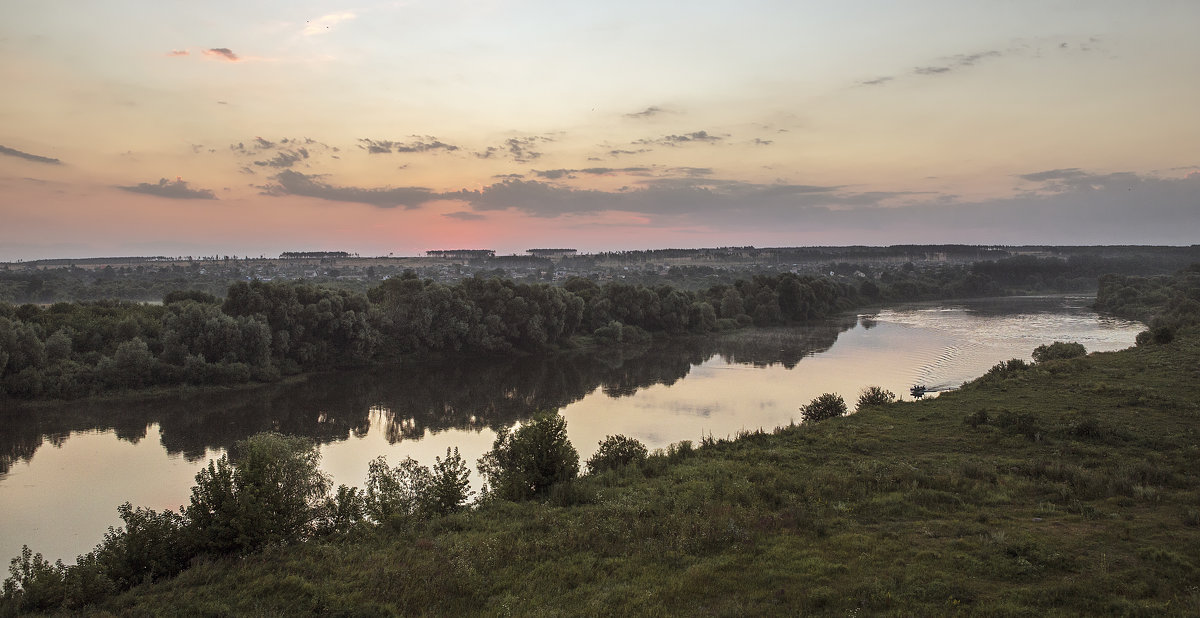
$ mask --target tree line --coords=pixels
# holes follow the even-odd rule
[[[161,306],[109,300],[40,306],[0,304],[0,395],[21,398],[53,397],[76,398],[104,392],[157,386],[231,384],[270,380],[305,371],[459,354],[494,355],[534,352],[572,345],[575,338],[589,335],[604,344],[642,341],[655,334],[702,334],[743,325],[765,326],[821,318],[856,305],[859,291],[853,286],[828,279],[784,274],[763,276],[697,291],[572,279],[560,287],[477,276],[449,285],[405,273],[363,293],[292,282],[239,282],[229,287],[223,300],[202,290],[167,293]]]
[[[922,268],[910,264],[878,273],[862,272],[868,265],[834,264],[835,276],[817,277],[785,273],[763,274],[689,291],[670,285],[606,282],[576,276],[559,285],[519,282],[480,274],[449,284],[421,278],[410,271],[363,292],[298,282],[237,282],[227,288],[223,299],[203,289],[167,292],[162,306],[107,300],[55,304],[48,306],[0,304],[0,396],[28,399],[43,397],[80,398],[108,391],[183,385],[216,385],[268,382],[300,372],[435,357],[529,353],[575,345],[584,336],[603,346],[641,343],[656,335],[704,334],[741,327],[781,325],[825,318],[854,307],[887,302],[995,295],[1012,292],[1095,288],[1099,270],[1118,264],[1085,256],[1067,259],[1020,256],[990,262]],[[1113,288],[1115,279],[1105,279],[1101,287]]]

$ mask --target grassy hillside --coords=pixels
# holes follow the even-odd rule
[[[409,525],[384,526],[342,538],[267,550],[249,557],[202,562],[175,578],[111,598],[101,610],[123,615],[464,614],[511,615],[681,614],[724,615],[796,613],[929,615],[934,614],[1032,615],[1079,614],[1200,615],[1200,372],[1200,337],[1185,332],[1171,343],[993,372],[962,389],[931,400],[867,408],[847,417],[670,450],[644,463],[580,480],[555,492],[548,502],[491,502],[474,511]]]

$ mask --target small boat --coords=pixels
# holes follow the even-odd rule
[[[924,396],[928,389],[923,383],[918,385],[914,385],[910,390],[911,395],[916,398],[920,398]]]

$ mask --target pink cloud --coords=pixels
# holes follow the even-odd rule
[[[186,56],[190,55],[190,52],[186,50],[172,50],[165,55],[172,57],[177,57]]]

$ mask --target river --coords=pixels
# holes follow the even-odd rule
[[[852,408],[862,388],[877,384],[905,397],[913,383],[946,390],[979,376],[994,364],[1012,358],[1029,359],[1034,346],[1059,340],[1080,342],[1091,352],[1130,347],[1143,324],[1096,315],[1089,296],[1044,296],[914,304],[843,317],[812,326],[747,330],[722,336],[683,339],[636,348],[503,360],[483,359],[436,367],[407,366],[382,370],[318,374],[296,383],[132,402],[76,402],[29,410],[8,404],[0,416],[0,561],[18,554],[22,545],[68,563],[100,542],[107,528],[121,524],[115,508],[124,501],[158,510],[186,505],[196,472],[238,440],[266,429],[310,437],[321,445],[322,466],[338,484],[363,486],[369,460],[384,454],[392,464],[409,455],[427,465],[454,446],[470,464],[490,448],[496,430],[543,410],[558,410],[567,420],[569,437],[585,462],[605,435],[622,434],[639,439],[652,449],[709,435],[719,438],[800,421],[799,407],[823,392],[840,393]]]

